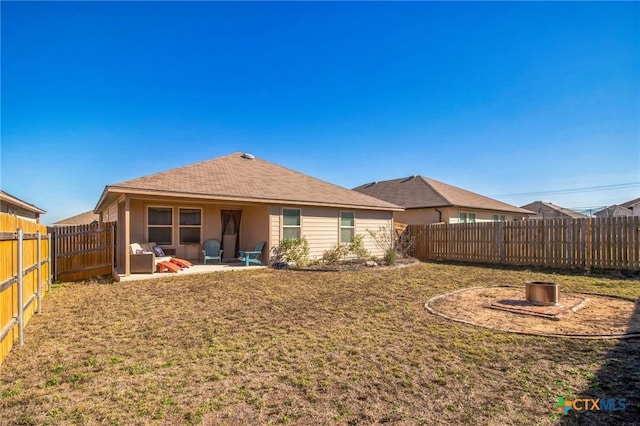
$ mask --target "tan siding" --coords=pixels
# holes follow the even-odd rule
[[[269,206],[269,244],[270,248],[279,246],[281,238],[281,214],[280,207],[276,206]]]
[[[310,259],[317,259],[322,258],[323,253],[328,249],[333,247],[339,242],[339,214],[340,210],[328,208],[318,208],[306,207],[301,210],[302,218],[302,235],[307,239],[310,249]]]
[[[382,227],[386,227],[391,233],[392,225],[392,212],[368,211],[356,211],[355,216],[355,230],[356,234],[360,234],[365,236],[365,247],[370,251],[371,255],[380,257],[384,255],[384,250],[376,244],[375,240],[370,235],[369,231],[376,232]]]
[[[417,224],[425,224],[436,223],[440,220],[440,216],[438,212],[433,208],[427,208],[423,209],[409,209],[403,212],[394,212],[394,220],[398,222],[410,225]],[[441,212],[445,209],[439,209]],[[443,222],[445,219],[443,213]]]

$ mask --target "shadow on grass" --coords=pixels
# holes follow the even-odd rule
[[[608,400],[604,404],[600,403],[600,410],[587,410],[581,411],[571,410],[559,420],[561,425],[640,425],[640,338],[632,338],[618,341],[616,345],[604,355],[604,362],[601,368],[591,379],[588,388],[576,395],[575,399],[593,399]],[[640,298],[636,303],[634,316],[640,316]],[[611,399],[615,400],[614,410],[605,409]],[[624,410],[621,402],[621,398],[625,399]],[[580,407],[584,404],[580,403]]]
[[[577,268],[570,269],[535,266],[527,266],[507,265],[445,260],[419,259],[420,262],[429,264],[461,266],[474,266],[474,267],[508,271],[515,271],[519,272],[526,271],[536,272],[560,275],[573,276],[595,277],[603,279],[620,280],[630,279],[631,280],[640,280],[640,271],[616,270],[598,270],[594,269],[588,271],[583,269]]]

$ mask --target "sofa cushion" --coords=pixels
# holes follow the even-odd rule
[[[139,243],[134,243],[130,244],[130,254],[136,254],[140,251],[138,250],[144,250]]]

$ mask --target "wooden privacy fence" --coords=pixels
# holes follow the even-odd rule
[[[98,224],[57,227],[52,229],[53,237],[54,281],[76,281],[96,276],[111,275],[115,263],[116,223],[108,223],[102,225]]]
[[[26,219],[0,212],[0,364],[3,361],[15,343],[24,344],[24,327],[36,312],[42,313],[42,299],[46,292],[50,290],[51,283],[50,268],[50,239],[47,234],[47,227]]]
[[[476,223],[472,224],[450,224],[410,225],[408,229],[413,240],[413,255],[420,258],[436,260],[450,260],[470,262],[557,267],[566,268],[640,270],[640,216],[585,219],[555,219]]]

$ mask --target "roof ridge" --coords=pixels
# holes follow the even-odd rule
[[[429,180],[432,180],[444,185],[448,184],[420,175],[419,176],[419,177],[424,184],[426,185],[442,199],[445,203],[452,204],[452,202],[447,198],[443,195],[435,188],[430,184]],[[461,189],[463,188],[458,188]]]

